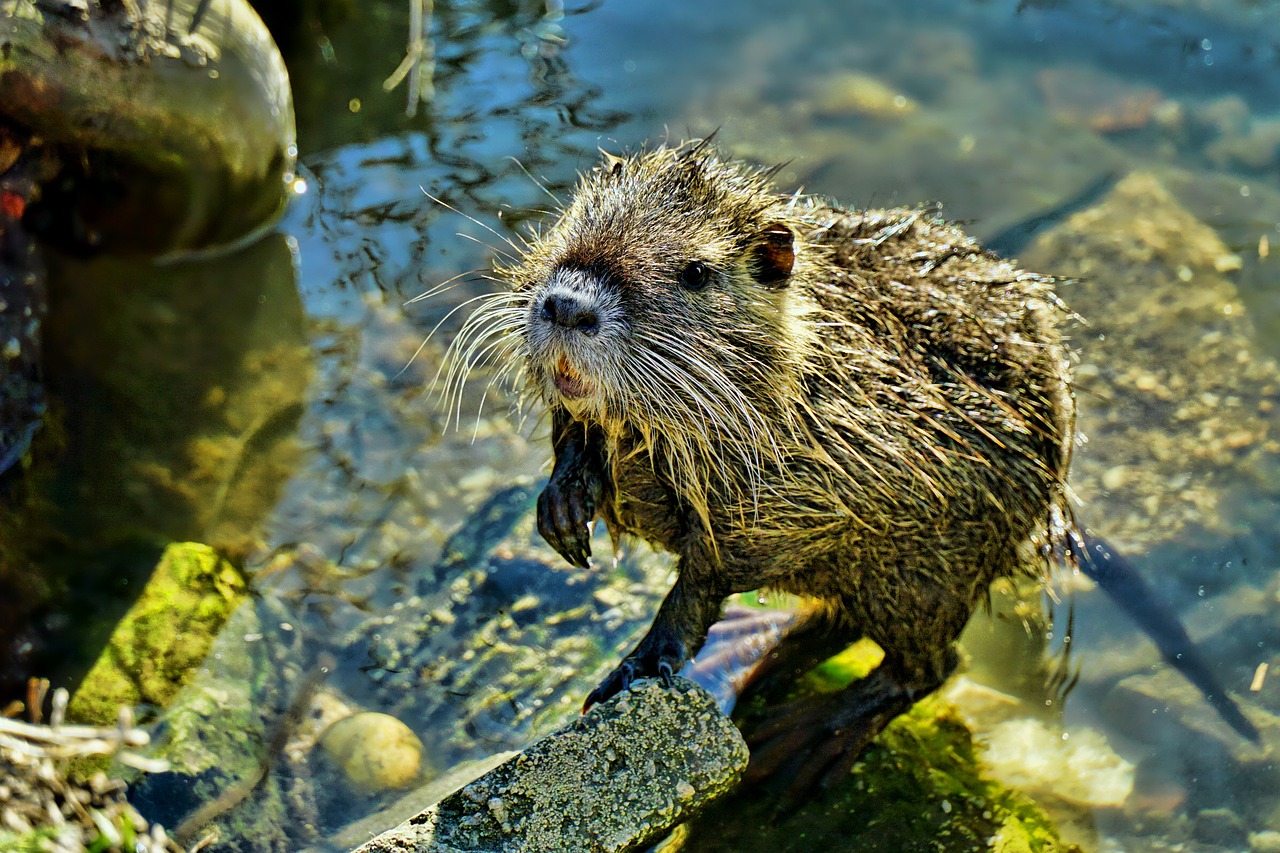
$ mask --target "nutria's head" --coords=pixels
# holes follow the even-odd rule
[[[763,172],[719,160],[708,146],[696,145],[620,158],[608,156],[600,167],[583,177],[562,217],[534,243],[520,265],[504,271],[522,301],[522,349],[532,388],[549,402],[559,402],[579,418],[609,425],[621,421],[642,430],[669,427],[712,433],[763,427],[749,421],[767,415],[780,391],[779,374],[794,372],[798,353],[794,319],[808,302],[789,292],[802,248],[792,223],[795,200],[773,193]]]
[[[611,435],[629,432],[662,449],[669,465],[682,470],[682,479],[706,481],[716,470],[751,487],[764,457],[777,457],[783,432],[792,428],[802,365],[813,346],[812,299],[795,284],[819,262],[818,250],[803,241],[797,220],[805,201],[773,192],[764,171],[719,159],[707,144],[695,144],[623,157],[606,156],[600,167],[583,176],[557,222],[531,242],[517,264],[498,271],[513,287],[476,312],[464,349],[513,359],[523,367],[528,391],[549,405],[563,405],[578,420],[602,425]]]

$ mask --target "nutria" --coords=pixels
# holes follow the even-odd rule
[[[886,652],[875,672],[837,694],[791,706],[780,722],[757,733],[752,764],[770,769],[811,747],[821,759],[804,765],[809,780],[837,778],[890,720],[942,683],[955,666],[954,642],[995,579],[1039,569],[1070,545],[1065,486],[1073,438],[1074,405],[1054,281],[995,256],[931,209],[848,210],[818,199],[774,192],[770,172],[723,159],[706,141],[606,159],[582,179],[559,219],[501,273],[512,289],[492,296],[459,338],[463,351],[521,366],[527,391],[550,410],[555,462],[537,507],[539,532],[569,563],[587,565],[592,520],[602,518],[613,536],[637,536],[678,556],[678,577],[644,639],[586,699],[588,709],[645,676],[671,677],[698,651],[728,594],[767,587],[819,601],[821,615],[797,630],[820,640],[806,645],[805,665],[865,635]]]

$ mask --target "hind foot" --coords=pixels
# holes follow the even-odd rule
[[[744,784],[759,784],[775,780],[786,780],[786,801],[797,802],[820,790],[831,788],[846,778],[866,747],[894,718],[914,704],[909,694],[881,668],[837,693],[808,696],[773,709],[761,724],[745,734],[751,753],[750,762],[744,777]]]
[[[894,719],[938,687],[953,670],[958,660],[950,647],[928,666],[911,670],[888,658],[865,677],[834,693],[811,695],[769,710],[765,719],[744,733],[752,755],[743,781],[756,785],[771,780],[785,780],[784,803],[797,803],[817,791],[828,789],[843,781],[868,745]]]

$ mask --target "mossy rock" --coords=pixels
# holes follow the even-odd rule
[[[1078,849],[1063,843],[1048,816],[1026,797],[984,777],[971,734],[949,703],[931,696],[894,721],[869,747],[844,783],[801,805],[779,811],[779,792],[746,787],[715,804],[664,845],[663,851],[774,851],[849,850],[891,853],[914,851],[1022,853],[1063,853]],[[866,674],[879,660],[883,652],[866,640],[822,665],[805,679],[805,690],[832,691]]]
[[[67,718],[77,722],[105,725],[115,722],[120,706],[164,707],[202,664],[217,634],[246,593],[243,575],[208,546],[192,543],[170,544],[136,602],[113,632],[109,642],[71,700]]]
[[[148,756],[168,762],[169,771],[145,774],[130,786],[129,800],[150,822],[159,823],[190,846],[216,826],[218,850],[281,853],[301,849],[303,843],[289,833],[306,830],[316,819],[309,809],[315,793],[289,769],[293,765],[272,738],[296,725],[289,715],[292,703],[298,702],[300,667],[288,662],[304,660],[301,632],[293,628],[297,615],[269,596],[253,596],[233,612],[195,677],[176,694],[152,727],[153,739]]]

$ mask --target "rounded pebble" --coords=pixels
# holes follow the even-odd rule
[[[409,727],[395,717],[375,712],[362,712],[335,722],[321,735],[320,746],[336,763],[353,787],[372,793],[405,787],[417,779],[422,769],[423,744]]]

